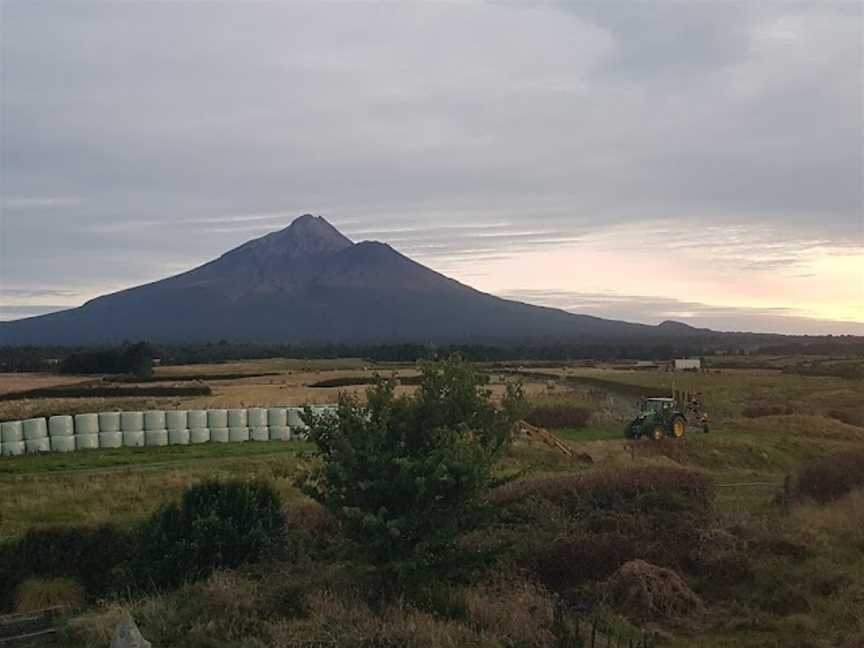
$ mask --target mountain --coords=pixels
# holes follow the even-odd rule
[[[707,330],[668,321],[657,327],[604,319],[502,299],[473,289],[417,263],[383,243],[368,241],[355,244],[324,219],[306,214],[286,228],[248,242],[193,270],[166,279],[95,298],[78,308],[0,324],[0,344],[78,344],[113,343],[128,339],[145,339],[157,342],[200,342],[224,339],[240,342],[319,343],[446,343],[659,342],[700,335]]]

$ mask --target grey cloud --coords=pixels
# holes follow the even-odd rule
[[[581,238],[600,228],[674,218],[687,233],[751,224],[753,230],[773,232],[778,249],[728,239],[725,262],[745,270],[775,268],[801,256],[814,240],[835,248],[864,246],[862,176],[862,9],[837,3],[563,3],[555,5],[411,5],[240,3],[47,3],[6,0],[0,31],[3,199],[0,216],[0,284],[21,290],[49,285],[80,292],[100,292],[158,278],[169,270],[192,267],[247,239],[281,227],[303,212],[321,213],[352,237],[379,238],[425,260],[499,257]]]

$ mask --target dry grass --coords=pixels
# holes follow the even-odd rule
[[[30,578],[21,583],[17,589],[15,597],[15,612],[24,613],[56,606],[66,606],[73,609],[80,608],[84,602],[85,596],[82,586],[70,578],[53,578],[49,579],[35,578]]]
[[[99,377],[89,376],[60,375],[41,373],[0,373],[0,394],[24,391],[32,389],[50,387],[73,384],[87,380],[92,380]]]

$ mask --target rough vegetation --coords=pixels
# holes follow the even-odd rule
[[[3,498],[0,528],[8,535],[0,550],[0,578],[6,610],[59,601],[82,606],[65,627],[63,645],[106,647],[117,622],[129,609],[152,645],[216,648],[274,646],[306,641],[335,646],[579,646],[596,621],[600,645],[625,644],[655,630],[670,648],[852,647],[864,641],[864,483],[860,480],[863,431],[830,413],[858,411],[864,388],[853,380],[779,373],[779,368],[679,375],[565,367],[544,367],[544,378],[524,387],[534,407],[565,402],[596,414],[585,428],[551,426],[554,433],[594,460],[585,465],[537,444],[508,444],[500,431],[503,382],[486,384],[466,367],[433,365],[428,390],[374,388],[370,399],[345,399],[338,418],[312,420],[319,444],[162,448],[16,458],[4,462],[0,477],[15,495]],[[195,562],[205,544],[228,556],[244,517],[228,522],[240,505],[195,506],[191,524],[179,524],[186,490],[212,477],[267,480],[281,496],[281,504],[261,504],[262,511],[278,509],[287,524],[272,538],[236,562]],[[713,423],[710,435],[689,431],[684,440],[629,442],[620,433],[634,406],[621,391],[597,400],[598,384],[577,384],[582,373],[610,383],[630,383],[633,393],[663,393],[674,377],[677,387],[704,392]],[[140,571],[128,557],[190,565],[155,589],[136,580]],[[168,549],[145,552],[136,547],[148,523]],[[470,497],[456,497],[448,482],[466,478]],[[754,405],[783,412],[749,418],[744,410]],[[298,478],[319,503],[300,493]],[[176,512],[161,519],[163,503]]]

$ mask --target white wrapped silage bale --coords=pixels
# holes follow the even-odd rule
[[[121,431],[121,416],[119,412],[106,412],[98,414],[99,433],[116,433]]]
[[[269,426],[270,440],[286,441],[290,440],[291,436],[290,428],[287,426]]]
[[[212,430],[216,428],[228,428],[228,414],[227,410],[221,409],[214,409],[212,410],[207,410],[207,426]]]
[[[248,427],[253,428],[268,427],[268,414],[266,409],[260,408],[250,408],[247,412]]]
[[[249,441],[250,435],[250,431],[248,427],[229,427],[229,440],[232,442],[242,442]]]
[[[229,428],[225,427],[210,427],[210,440],[217,443],[226,443],[230,441],[230,433]]]
[[[202,410],[187,411],[187,425],[188,429],[200,429],[209,428],[207,411]]]
[[[122,441],[123,447],[143,447],[145,444],[145,434],[143,430],[132,430],[126,431],[125,429],[122,433]]]
[[[23,435],[25,440],[36,440],[44,438],[48,436],[47,422],[45,418],[33,418],[22,421],[22,425]]]
[[[0,424],[0,440],[3,443],[17,443],[23,441],[23,427],[21,421],[11,421]]]
[[[248,414],[246,409],[229,409],[228,414],[229,440],[232,442],[243,442],[249,440]]]
[[[270,441],[269,427],[251,427],[250,430],[250,439],[254,441]]]
[[[49,435],[51,438],[58,437],[72,437],[74,434],[74,425],[72,416],[51,416],[48,421]]]
[[[121,428],[122,432],[141,432],[144,428],[144,416],[142,412],[121,412]]]
[[[239,428],[248,427],[248,414],[246,409],[232,409],[228,411],[228,428]]]
[[[119,448],[123,446],[123,432],[100,432],[99,437],[99,448]]]
[[[168,439],[169,445],[188,445],[190,442],[190,430],[186,429],[168,429]]]
[[[50,444],[50,440],[47,436],[41,438],[25,440],[25,448],[27,454],[49,453],[51,448]]]
[[[75,437],[76,450],[91,449],[95,449],[99,448],[99,434],[76,434]]]
[[[75,435],[94,435],[99,433],[99,420],[97,414],[77,414],[74,418]]]
[[[166,416],[164,411],[153,410],[144,412],[144,431],[162,431],[166,430]]]
[[[164,428],[159,430],[145,430],[144,435],[144,445],[148,447],[164,446],[168,446],[168,431]]]
[[[211,433],[209,428],[191,428],[189,431],[191,444],[197,444],[209,442],[211,438]]]
[[[268,408],[267,413],[268,427],[288,427],[288,413],[287,408]]]
[[[166,428],[169,430],[183,430],[188,429],[188,416],[186,411],[179,410],[175,411],[168,411],[165,413],[166,421]]]
[[[71,435],[65,435],[61,436],[50,436],[50,447],[53,452],[71,452],[75,450],[75,437]]]
[[[26,450],[25,441],[10,441],[2,443],[2,452],[3,456],[16,456],[23,455]]]
[[[288,409],[288,425],[294,430],[307,428],[301,417],[303,410],[302,408],[294,407]]]

